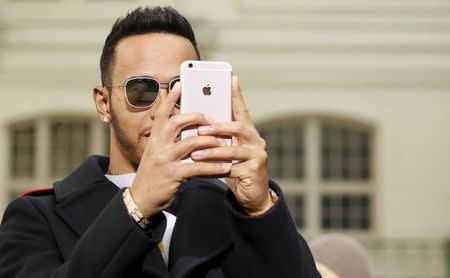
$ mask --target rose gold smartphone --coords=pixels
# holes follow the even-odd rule
[[[181,113],[194,112],[200,112],[204,114],[206,118],[216,121],[224,122],[232,120],[232,108],[231,104],[232,94],[232,68],[230,64],[226,62],[200,61],[184,61],[180,67],[181,93]],[[181,134],[182,139],[192,136],[198,136],[196,127],[184,130]],[[231,145],[231,137],[219,138],[224,144]],[[193,162],[190,158],[183,160],[183,162]]]

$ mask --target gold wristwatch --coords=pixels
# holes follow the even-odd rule
[[[136,205],[131,195],[129,188],[127,188],[123,193],[123,199],[129,215],[142,229],[146,229],[150,224],[150,220],[145,217]]]

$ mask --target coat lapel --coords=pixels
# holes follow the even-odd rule
[[[63,180],[54,184],[56,201],[56,212],[75,233],[80,238],[104,208],[111,200],[115,195],[119,193],[120,189],[106,178],[104,174],[106,173],[109,163],[109,158],[100,156],[91,156],[76,170]],[[163,277],[167,275],[167,269],[165,265],[161,254],[158,248],[153,248],[143,259],[142,268],[142,272],[153,277]]]
[[[57,204],[56,211],[58,214],[75,233],[80,237],[94,221],[103,209],[119,191],[119,188],[109,182],[103,182],[95,183],[80,189],[61,202]]]
[[[63,180],[54,184],[56,201],[56,212],[76,234],[80,237],[93,222],[97,216],[114,196],[119,192],[119,188],[107,179],[104,174],[106,172],[109,162],[108,158],[99,156],[91,156],[82,165]]]

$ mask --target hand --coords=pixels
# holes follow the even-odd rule
[[[235,195],[240,206],[250,215],[254,216],[262,214],[272,207],[274,203],[270,197],[268,183],[267,163],[268,157],[265,150],[266,146],[265,142],[259,135],[250,117],[242,96],[237,77],[233,76],[233,88],[232,108],[234,121],[230,122],[216,122],[209,125],[201,126],[197,129],[200,137],[207,136],[233,136],[233,146],[222,146],[199,150],[191,154],[193,161],[230,161],[235,160],[239,162],[232,164],[231,170],[227,176],[226,181],[229,187]]]
[[[181,130],[189,126],[203,125],[211,123],[200,113],[190,113],[173,115],[173,111],[176,102],[180,96],[180,87],[178,82],[172,91],[163,99],[154,119],[151,133],[149,137],[139,166],[133,183],[130,187],[130,192],[134,201],[145,217],[149,217],[161,211],[170,205],[180,184],[187,178],[194,176],[215,175],[223,175],[230,171],[230,165],[223,166],[223,164],[210,162],[182,163],[181,160],[196,150],[222,146],[215,136],[196,136],[177,141],[176,139]]]

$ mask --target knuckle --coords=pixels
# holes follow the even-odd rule
[[[230,148],[231,156],[233,157],[237,157],[239,153],[239,151],[236,147],[232,147]]]
[[[217,162],[215,166],[214,164],[214,169],[215,173],[220,174],[224,172],[224,166],[223,168],[222,164],[218,163]]]
[[[260,144],[262,149],[266,150],[267,146],[267,144],[266,140],[260,137]]]
[[[208,171],[208,172],[214,174],[218,174],[223,173],[223,168],[221,163],[209,163],[208,165],[207,163]]]
[[[193,166],[193,172],[196,174],[200,174],[202,169],[201,165],[198,163],[194,163]]]
[[[264,152],[261,152],[260,156],[260,160],[264,162],[265,164],[268,160],[268,153],[266,151],[262,151]]]
[[[196,143],[194,139],[194,137],[188,137],[185,141],[184,143],[187,150],[191,150],[195,149],[196,145]]]
[[[196,119],[202,120],[206,118],[205,117],[203,113],[199,112],[194,112],[193,115],[195,118]]]
[[[242,123],[238,122],[237,121],[234,127],[233,133],[237,134],[242,132],[243,128],[244,128]]]
[[[219,140],[216,137],[212,136],[199,136],[203,144],[210,146],[220,146],[221,144]]]
[[[155,164],[161,166],[159,165],[164,165],[166,163],[166,159],[165,156],[161,155],[155,155],[153,159],[153,161]]]
[[[180,117],[174,116],[170,118],[169,123],[170,124],[174,127],[177,127],[181,125],[182,123],[182,119]]]
[[[246,127],[243,123],[239,122],[238,127],[238,131],[241,132],[244,130],[245,130]]]

